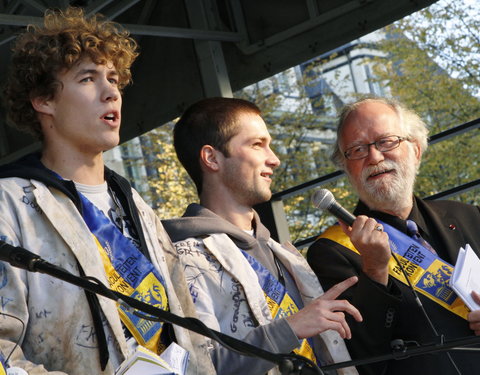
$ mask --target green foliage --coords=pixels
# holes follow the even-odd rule
[[[308,84],[308,80],[296,81],[292,90],[289,94],[271,89],[277,86],[276,77],[272,77],[268,86],[255,85],[234,94],[235,96],[254,102],[262,109],[262,115],[266,122],[273,140],[272,148],[281,161],[281,165],[274,171],[272,187],[272,192],[278,192],[310,180],[335,170],[334,166],[328,161],[329,147],[321,141],[315,140],[315,132],[319,129],[323,130],[327,124],[331,123],[332,118],[323,118],[312,112],[310,103],[303,88]],[[290,198],[283,202],[286,215],[289,219],[290,234],[293,242],[300,239],[299,234],[314,231],[318,227],[318,223],[306,219],[317,211],[311,205],[309,193]],[[289,108],[287,102],[295,95],[295,104]]]
[[[425,119],[429,121],[432,133],[477,118],[480,112],[480,74],[480,33],[479,6],[469,5],[462,1],[441,1],[429,8],[386,27],[385,32],[390,37],[376,46],[388,56],[388,62],[379,58],[376,62],[376,73],[379,80],[385,82],[391,90],[393,96],[397,97],[408,106],[415,109]]]
[[[173,144],[173,123],[168,123],[148,133],[149,142],[145,142],[142,146],[144,155],[151,155],[150,161],[145,161],[146,167],[156,170],[157,178],[149,178],[148,182],[150,189],[148,200],[156,203],[154,208],[158,216],[162,219],[181,216],[188,204],[198,201],[195,185],[184,169],[176,156]]]
[[[378,83],[383,87],[387,86],[393,96],[417,112],[429,125],[431,135],[480,117],[480,27],[479,6],[469,5],[464,1],[439,1],[426,9],[384,28],[388,38],[374,46],[382,57],[363,62],[372,68]],[[273,148],[283,164],[274,172],[273,192],[279,192],[337,170],[329,160],[330,144],[333,138],[334,111],[345,98],[339,98],[334,95],[325,95],[314,101],[308,99],[305,91],[318,77],[324,67],[335,61],[338,55],[333,55],[325,60],[313,65],[305,71],[304,77],[293,85],[285,82],[295,74],[293,70],[242,90],[234,95],[254,102],[260,107],[274,141]],[[428,147],[416,185],[418,195],[427,196],[479,178],[480,136],[478,129]],[[155,156],[148,166],[158,172],[158,179],[149,180],[152,197],[159,200],[157,211],[162,218],[181,215],[187,204],[197,200],[195,188],[178,161],[172,146],[171,124],[167,124],[150,133],[150,143],[143,153]],[[284,205],[289,223],[292,241],[314,236],[335,220],[328,215],[324,215],[311,206],[309,192],[286,199]],[[337,200],[349,209],[354,209],[357,199],[347,179],[343,177],[322,187],[332,190]],[[332,84],[337,92],[345,92],[349,77],[342,76],[336,71]],[[472,204],[480,204],[480,198],[477,189],[453,198]],[[345,95],[352,99],[359,94],[351,92]]]
[[[375,62],[375,71],[379,81],[386,82],[394,96],[418,113],[428,123],[432,135],[480,117],[480,74],[480,33],[479,6],[461,1],[442,1],[418,13],[393,24],[384,29],[390,38],[379,43],[377,47],[387,55],[387,64],[384,58],[377,58]],[[416,192],[421,196],[428,196],[473,180],[479,178],[480,142],[480,133],[474,130],[466,134],[431,146],[424,156],[420,173],[416,185]],[[480,200],[467,194],[462,198],[479,205]]]

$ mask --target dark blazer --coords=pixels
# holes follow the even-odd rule
[[[327,289],[348,277],[355,275],[359,276],[359,282],[340,297],[347,299],[359,309],[365,321],[357,323],[352,319],[348,319],[352,332],[352,339],[346,342],[353,359],[369,358],[391,353],[391,341],[402,338],[408,347],[436,343],[440,341],[438,334],[447,340],[474,335],[468,326],[468,322],[443,308],[422,295],[420,297],[425,313],[414,298],[413,292],[405,285],[391,277],[387,287],[372,281],[361,271],[361,256],[329,239],[320,239],[310,246],[307,255],[308,262],[319,278],[323,287]],[[409,218],[417,222],[421,234],[435,249],[441,258],[451,264],[455,264],[459,248],[468,243],[480,257],[480,207],[452,201],[426,201],[415,198],[413,208]],[[457,374],[452,359],[462,374],[478,374],[480,370],[480,352],[452,351],[449,358],[445,352],[418,356],[406,359],[385,361],[358,367],[361,374],[404,374]],[[377,218],[407,233],[405,221],[381,212],[370,210],[360,201],[354,213]]]

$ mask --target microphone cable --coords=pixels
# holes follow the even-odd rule
[[[315,207],[328,210],[333,215],[342,221],[346,224],[351,226],[356,218],[349,212],[337,203],[332,193],[327,189],[320,189],[315,192],[312,197],[312,202]],[[407,282],[409,288],[413,293],[416,303],[420,308],[428,323],[436,337],[439,338],[442,344],[444,340],[444,336],[439,334],[436,328],[431,320],[411,282],[409,277],[401,263],[394,252],[390,251],[391,254],[400,268],[401,271]],[[456,370],[457,374],[462,375],[455,362],[448,351],[446,353],[452,365]]]
[[[113,300],[117,303],[128,305],[133,309],[140,310],[170,323],[178,325],[186,329],[190,330],[207,337],[214,338],[222,345],[228,342],[229,347],[236,346],[239,350],[244,351],[242,355],[251,355],[271,362],[282,367],[287,368],[291,367],[287,364],[289,359],[295,359],[299,362],[308,365],[308,369],[312,370],[317,374],[322,374],[322,370],[314,363],[307,358],[298,355],[273,353],[262,349],[220,332],[211,329],[198,319],[194,318],[190,318],[186,319],[165,310],[159,309],[142,301],[115,291],[109,289],[100,281],[94,277],[84,275],[80,276],[75,275],[59,266],[50,263],[46,261],[39,256],[23,248],[10,245],[5,242],[0,240],[0,249],[5,250],[0,252],[0,260],[8,262],[15,267],[24,269],[30,272],[36,272],[43,273],[84,289]],[[22,321],[23,330],[20,338],[24,335],[25,325]],[[294,371],[300,370],[304,366],[297,366]]]
[[[228,343],[213,330],[206,325],[199,319],[191,317],[184,317],[183,319],[191,324],[191,328],[185,327],[183,328],[190,329],[194,327],[200,330],[194,330],[192,331],[206,336],[216,341],[222,346],[238,354],[251,357],[261,358],[249,351],[249,350],[241,340],[237,340],[238,349]],[[292,371],[296,371],[293,367],[295,363],[299,363],[297,369],[301,372],[305,364],[313,372],[318,375],[323,375],[324,373],[318,365],[306,357],[293,353],[285,354],[283,353],[273,354],[283,359],[281,364],[276,363],[280,368],[289,373]],[[126,299],[122,298],[122,293],[115,293],[104,285],[100,280],[92,276],[84,276],[83,278],[94,283],[104,291],[111,298],[138,317],[147,320],[159,322],[164,322],[161,318],[151,315],[131,306]]]
[[[22,327],[21,333],[16,341],[14,346],[8,355],[5,359],[5,365],[8,367],[9,360],[16,348],[19,347],[19,343],[25,332],[26,326],[25,328],[25,324],[22,319],[19,318],[15,316],[4,312],[0,312],[0,315],[6,316],[17,320],[21,323]]]
[[[414,296],[416,302],[422,312],[433,332],[436,337],[439,338],[442,344],[444,340],[444,336],[439,334],[434,324],[430,318],[423,305],[419,297],[417,292],[413,286],[409,277],[403,266],[396,255],[392,250],[391,254],[395,260],[401,271],[403,275],[407,281],[409,289],[411,290]],[[450,352],[447,351],[446,354],[449,360],[456,371],[458,375],[462,375],[462,373],[451,356]]]

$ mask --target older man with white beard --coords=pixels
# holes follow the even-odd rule
[[[397,102],[382,98],[366,98],[345,107],[340,115],[335,148],[331,159],[345,171],[360,199],[354,213],[358,217],[350,228],[342,223],[328,228],[308,250],[308,262],[326,288],[350,276],[357,275],[360,281],[342,295],[359,309],[364,318],[363,322],[349,322],[353,338],[346,344],[354,360],[392,353],[391,340],[401,339],[408,347],[425,344],[439,343],[442,338],[448,340],[471,335],[480,335],[480,310],[471,312],[458,300],[447,284],[460,247],[469,244],[478,254],[480,250],[480,207],[450,201],[425,201],[413,195],[413,187],[422,156],[427,147],[427,129],[425,124],[416,114]],[[357,367],[361,374],[476,374],[480,365],[480,353],[462,350],[449,353],[444,352],[388,361]],[[390,247],[406,251],[393,257]],[[473,298],[480,303],[480,296],[473,291]]]

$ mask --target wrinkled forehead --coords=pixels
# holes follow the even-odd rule
[[[359,143],[372,142],[383,136],[392,135],[404,135],[399,115],[392,107],[383,103],[372,102],[362,104],[351,112],[345,119],[341,129],[339,143],[342,148],[352,144]]]

